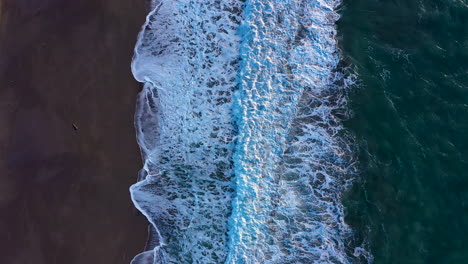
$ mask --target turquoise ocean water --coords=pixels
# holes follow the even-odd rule
[[[403,0],[353,0],[344,2],[340,12],[342,16],[337,25],[343,57],[358,76],[359,85],[350,96],[350,106],[354,116],[344,124],[355,137],[358,145],[360,177],[344,200],[347,214],[346,221],[357,233],[355,239],[367,241],[376,263],[468,263],[468,4],[465,0],[452,1],[424,0],[413,1]]]

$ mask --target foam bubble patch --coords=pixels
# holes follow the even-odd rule
[[[341,2],[334,0],[266,0],[227,1],[163,0],[158,3],[150,14],[139,36],[132,65],[132,73],[144,86],[138,97],[135,124],[144,163],[138,182],[130,190],[134,204],[148,219],[152,225],[148,251],[136,256],[132,264],[163,263],[279,263],[352,263],[371,262],[371,257],[364,248],[349,248],[352,231],[345,223],[341,199],[355,172],[352,144],[340,123],[347,117],[346,92],[353,79],[339,67],[340,55],[337,47],[335,24],[339,17],[335,10]]]

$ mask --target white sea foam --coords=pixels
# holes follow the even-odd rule
[[[339,52],[335,38],[335,22],[339,17],[335,10],[340,1],[334,0],[170,0],[162,0],[150,14],[139,37],[132,66],[134,77],[145,85],[138,98],[135,120],[138,140],[145,163],[140,175],[141,181],[131,187],[132,198],[136,206],[148,219],[154,227],[148,246],[155,248],[136,256],[132,264],[161,263],[356,263],[361,259],[369,259],[366,250],[349,248],[346,243],[351,231],[344,221],[341,199],[353,172],[353,156],[340,123],[346,116],[345,91],[349,80],[339,69]]]
[[[317,1],[303,0],[247,0],[244,15],[245,21],[241,29],[243,43],[241,47],[240,88],[235,94],[235,110],[239,133],[234,159],[237,191],[230,222],[230,235],[228,263],[351,263],[359,260],[347,254],[348,249],[345,243],[352,230],[345,224],[341,198],[352,173],[353,161],[348,142],[342,135],[341,119],[345,117],[345,91],[348,79],[337,69],[340,59],[336,41],[335,21],[340,17],[334,10],[340,1],[328,0]]]
[[[155,263],[221,263],[226,257],[228,218],[231,212],[232,188],[232,141],[235,133],[232,118],[232,93],[236,86],[239,40],[236,34],[237,26],[240,21],[241,10],[239,1],[213,1],[171,0],[161,2],[149,15],[137,43],[132,68],[135,78],[146,85],[139,96],[136,117],[137,138],[145,161],[142,180],[131,187],[132,198],[135,204],[156,228],[158,244],[153,253]],[[147,253],[144,258],[139,259],[148,259]]]

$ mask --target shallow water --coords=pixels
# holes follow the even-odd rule
[[[234,114],[238,125],[238,138],[234,160],[237,190],[231,221],[228,263],[345,263],[349,261],[346,253],[345,240],[350,232],[344,222],[340,198],[351,172],[351,154],[341,132],[339,112],[345,115],[345,101],[346,77],[337,69],[340,58],[336,48],[334,23],[339,16],[332,10],[339,2],[291,1],[248,1],[244,11],[244,23],[240,31],[242,40],[241,53],[240,89],[235,94]]]
[[[138,207],[157,228],[157,244],[162,246],[155,251],[163,263],[220,263],[226,258],[228,223],[233,193],[232,151],[235,128],[232,119],[232,93],[237,84],[239,38],[235,36],[241,13],[241,2],[235,1],[216,2],[206,1],[162,1],[149,16],[136,48],[132,68],[135,78],[146,84],[139,97],[136,118],[137,135],[145,163],[142,173],[142,180],[131,188],[132,198]]]
[[[345,224],[341,197],[355,175],[353,142],[342,128],[341,121],[347,118],[346,93],[354,79],[340,63],[340,55],[335,38],[338,1],[233,1],[161,1],[149,15],[136,47],[132,68],[135,78],[145,85],[140,94],[135,118],[138,138],[145,164],[140,174],[140,182],[131,187],[133,201],[154,226],[148,251],[135,258],[135,263],[356,263],[372,259],[361,245],[348,246],[353,241],[352,230]]]

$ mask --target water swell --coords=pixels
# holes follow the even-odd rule
[[[246,3],[244,18],[246,23],[241,28],[242,39],[241,54],[240,89],[235,95],[235,112],[239,129],[238,141],[234,158],[237,191],[230,223],[230,238],[228,263],[351,263],[354,257],[346,255],[347,248],[345,242],[351,232],[344,222],[343,208],[340,201],[352,171],[353,160],[348,143],[342,135],[341,119],[346,117],[345,91],[349,79],[337,69],[340,61],[335,38],[336,33],[334,25],[339,16],[334,10],[340,1],[269,1],[251,0]]]
[[[133,264],[160,263],[354,263],[371,260],[365,250],[347,246],[351,231],[345,223],[341,197],[352,177],[354,165],[351,143],[342,131],[341,120],[346,117],[346,90],[351,80],[339,68],[340,57],[335,38],[335,22],[339,17],[335,10],[340,2],[333,0],[247,0],[213,1],[174,0],[159,2],[148,16],[137,43],[132,68],[135,78],[145,85],[138,98],[135,125],[144,163],[139,182],[131,187],[131,195],[136,207],[146,216],[152,225],[147,251],[135,257]]]

